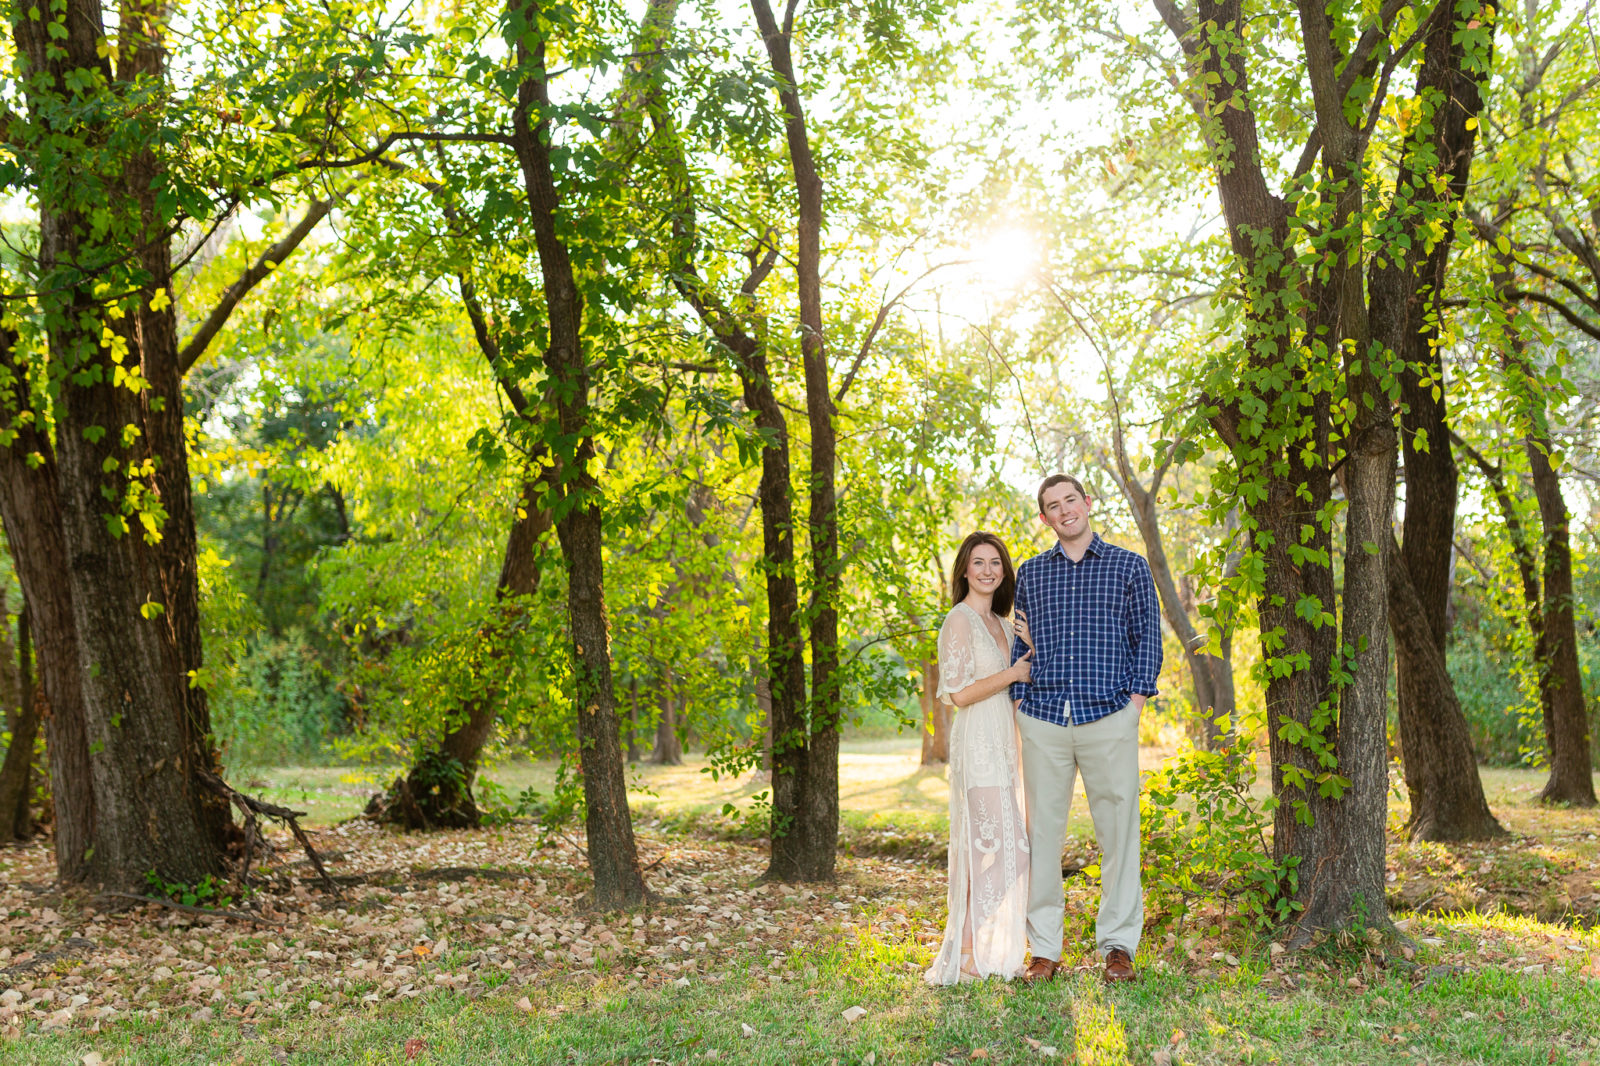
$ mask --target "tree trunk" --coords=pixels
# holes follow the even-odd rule
[[[1412,838],[1437,841],[1483,840],[1506,835],[1489,808],[1483,791],[1466,721],[1447,670],[1443,646],[1436,640],[1438,616],[1425,609],[1411,581],[1400,549],[1391,536],[1388,547],[1391,555],[1388,577],[1389,619],[1397,654],[1397,668],[1402,654],[1407,656],[1410,684],[1430,694],[1425,704],[1413,704],[1413,708],[1426,707],[1428,712],[1402,716],[1400,723],[1402,757],[1411,808],[1407,829]]]
[[[920,664],[921,674],[920,700],[923,726],[920,764],[925,766],[949,763],[949,733],[951,722],[951,713],[948,706],[935,695],[939,682],[939,667],[936,659],[923,659]]]
[[[589,408],[589,379],[581,325],[583,306],[566,246],[558,231],[559,196],[552,169],[544,39],[537,35],[541,17],[537,4],[512,0],[511,13],[531,29],[518,45],[518,58],[524,72],[513,117],[513,146],[521,166],[543,282],[549,333],[544,358],[548,387],[566,454],[558,453],[562,511],[555,527],[568,570],[568,611],[572,637],[577,731],[586,807],[587,852],[594,878],[594,905],[606,909],[643,903],[645,890],[631,822],[612,673],[604,591],[603,533],[599,487],[591,468],[595,447]]]
[[[663,669],[658,694],[658,712],[653,749],[649,761],[657,765],[679,766],[683,763],[682,741],[680,735],[673,675],[670,669]]]
[[[790,486],[791,446],[784,411],[776,399],[764,336],[753,333],[739,320],[779,257],[771,246],[741,284],[739,310],[726,306],[701,276],[695,259],[698,248],[693,180],[680,152],[671,162],[680,208],[674,219],[673,284],[736,363],[744,402],[761,437],[761,470],[757,498],[762,520],[762,554],[758,569],[764,580],[767,600],[766,671],[757,675],[757,699],[766,698],[765,765],[771,775],[773,812],[770,825],[774,858],[791,850],[792,815],[778,813],[797,811],[809,753],[806,743],[806,687],[796,567],[793,508]],[[653,115],[659,137],[670,147],[678,142],[670,114],[662,109]]]
[[[148,871],[182,883],[221,873],[230,824],[226,800],[199,782],[217,766],[203,689],[190,683],[201,668],[193,516],[189,492],[168,241],[154,200],[162,172],[150,138],[121,156],[97,154],[86,168],[63,168],[42,182],[36,193],[40,211],[39,287],[51,361],[69,375],[54,410],[57,450],[52,457],[47,441],[35,453],[49,486],[22,478],[42,528],[34,560],[19,559],[19,570],[68,587],[71,629],[25,584],[39,630],[39,653],[54,738],[55,720],[75,716],[64,731],[82,730],[88,773],[76,765],[53,779],[60,825],[72,828],[89,811],[87,839],[61,839],[57,860],[64,880],[87,880],[119,888],[142,888]],[[13,27],[27,83],[31,119],[66,144],[102,143],[121,118],[102,106],[89,110],[73,102],[82,91],[125,93],[166,79],[160,11],[140,4],[120,10],[120,28],[127,42],[114,71],[103,49],[104,25],[98,3],[71,0],[45,20],[20,18]],[[79,677],[79,696],[60,700],[51,676],[68,666],[51,660],[64,652]],[[97,206],[98,222],[86,214],[86,187]],[[73,737],[64,745],[69,763],[81,754]],[[130,293],[113,308],[99,293]],[[117,379],[136,368],[138,389]],[[49,541],[59,534],[63,555],[55,559]]]
[[[373,820],[417,831],[444,828],[476,828],[482,821],[472,790],[484,747],[492,735],[503,686],[498,679],[505,656],[506,632],[521,626],[526,610],[525,599],[537,592],[542,571],[538,551],[539,540],[552,528],[551,515],[541,505],[542,479],[536,476],[524,479],[506,542],[490,621],[481,636],[490,643],[484,669],[490,676],[483,692],[447,716],[449,727],[437,746],[424,751],[405,774],[396,778],[387,791],[373,797],[364,813]]]
[[[15,699],[14,709],[8,706],[7,719],[11,739],[0,768],[0,844],[31,839],[36,829],[31,807],[33,762],[39,722],[38,706],[34,697],[31,662],[31,640],[27,613],[25,608],[19,613],[15,676],[8,676],[3,697],[8,703]],[[8,631],[0,642],[0,653],[10,662],[11,649]],[[0,596],[0,624],[6,624],[3,597]]]
[[[1486,804],[1466,721],[1444,663],[1447,639],[1458,477],[1448,429],[1444,372],[1439,345],[1442,303],[1454,230],[1448,227],[1436,242],[1414,244],[1404,259],[1375,264],[1370,273],[1374,336],[1405,361],[1400,372],[1406,497],[1403,540],[1390,557],[1389,602],[1396,661],[1396,683],[1402,764],[1411,804],[1408,832],[1416,839],[1445,840],[1489,839],[1505,833]],[[1463,47],[1455,38],[1455,21],[1436,10],[1426,39],[1418,89],[1438,103],[1430,122],[1418,123],[1416,143],[1403,161],[1396,183],[1423,207],[1458,204],[1464,195],[1476,141],[1476,119],[1482,108],[1480,77],[1463,68]],[[1443,188],[1430,185],[1413,171],[1413,158],[1425,159],[1449,177]]]
[[[35,417],[24,419],[12,413],[29,412],[24,367],[15,359],[16,334],[0,329],[0,368],[11,383],[0,409],[8,418],[7,430],[16,433],[9,447],[0,447],[0,512],[34,636],[51,779],[57,876],[64,884],[82,883],[87,877],[87,859],[95,827],[95,797],[90,777],[89,754],[71,583],[62,577],[71,570],[61,524],[57,469],[51,444]],[[37,465],[28,461],[29,455],[42,457]]]
[[[1545,803],[1562,803],[1580,807],[1595,807],[1597,798],[1593,786],[1589,728],[1577,653],[1568,512],[1558,474],[1549,460],[1550,442],[1547,437],[1533,436],[1525,443],[1542,524],[1543,627],[1544,649],[1548,657],[1540,672],[1546,740],[1550,758],[1550,776],[1538,799]]]
[[[775,829],[781,820],[791,831],[773,838],[773,854],[766,878],[781,881],[824,881],[833,879],[838,835],[838,759],[842,696],[838,675],[838,604],[840,571],[837,511],[835,414],[824,336],[820,273],[820,234],[823,212],[823,185],[816,167],[792,61],[790,26],[780,28],[767,0],[750,0],[762,36],[784,114],[787,145],[798,202],[796,225],[800,339],[811,447],[808,526],[813,587],[809,632],[812,662],[809,719],[794,739],[808,747],[795,791],[785,793],[782,808],[775,789],[773,815]]]
[[[1568,511],[1559,475],[1550,460],[1552,448],[1544,383],[1530,361],[1523,335],[1511,316],[1501,357],[1526,427],[1524,445],[1542,525],[1540,567],[1543,589],[1534,574],[1533,553],[1499,470],[1474,452],[1475,462],[1490,480],[1513,542],[1537,664],[1544,729],[1551,773],[1539,797],[1542,802],[1595,807],[1588,719],[1577,656]],[[1502,300],[1511,307],[1512,265],[1503,258],[1494,265],[1492,279]]]

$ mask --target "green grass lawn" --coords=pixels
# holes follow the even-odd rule
[[[1507,968],[1464,973],[1378,970],[1348,959],[1326,969],[1312,957],[1283,983],[1260,950],[1219,973],[1161,972],[1145,952],[1146,974],[1134,985],[1108,989],[1086,971],[1034,988],[990,982],[931,990],[919,978],[929,952],[912,940],[864,934],[779,958],[755,953],[724,971],[646,987],[628,976],[602,972],[489,991],[473,999],[451,990],[373,1007],[314,1014],[302,1006],[285,1017],[252,1025],[131,1022],[99,1034],[79,1033],[0,1045],[8,1064],[78,1063],[92,1050],[109,1062],[358,1064],[404,1062],[408,1040],[423,1063],[803,1063],[1070,1062],[1082,1063],[1575,1064],[1600,1059],[1600,991],[1575,972],[1528,975]],[[1467,926],[1446,932],[1446,950],[1471,951],[1478,938]],[[843,1012],[858,1005],[867,1013],[852,1024]]]

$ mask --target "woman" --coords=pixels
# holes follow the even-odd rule
[[[950,842],[948,853],[948,918],[940,953],[925,977],[930,984],[952,984],[996,974],[1008,979],[1023,971],[1028,890],[1028,838],[1023,816],[1018,734],[1009,693],[1010,683],[1030,680],[1030,651],[1011,664],[1012,629],[1007,620],[1015,594],[1015,574],[1005,545],[993,534],[980,531],[967,536],[957,555],[952,576],[954,607],[943,621],[938,642],[940,681],[937,695],[956,707],[949,742]]]

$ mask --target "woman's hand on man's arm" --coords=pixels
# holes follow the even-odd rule
[[[958,708],[968,707],[1007,689],[1012,683],[1027,682],[1031,679],[1031,658],[1033,653],[1030,649],[1008,668],[978,680],[972,684],[950,695],[949,701]]]

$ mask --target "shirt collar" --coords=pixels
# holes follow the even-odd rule
[[[1094,532],[1085,554],[1092,554],[1098,557],[1102,557],[1105,544],[1099,532]],[[1050,552],[1058,555],[1070,562],[1072,560],[1066,554],[1061,542],[1057,539]]]

